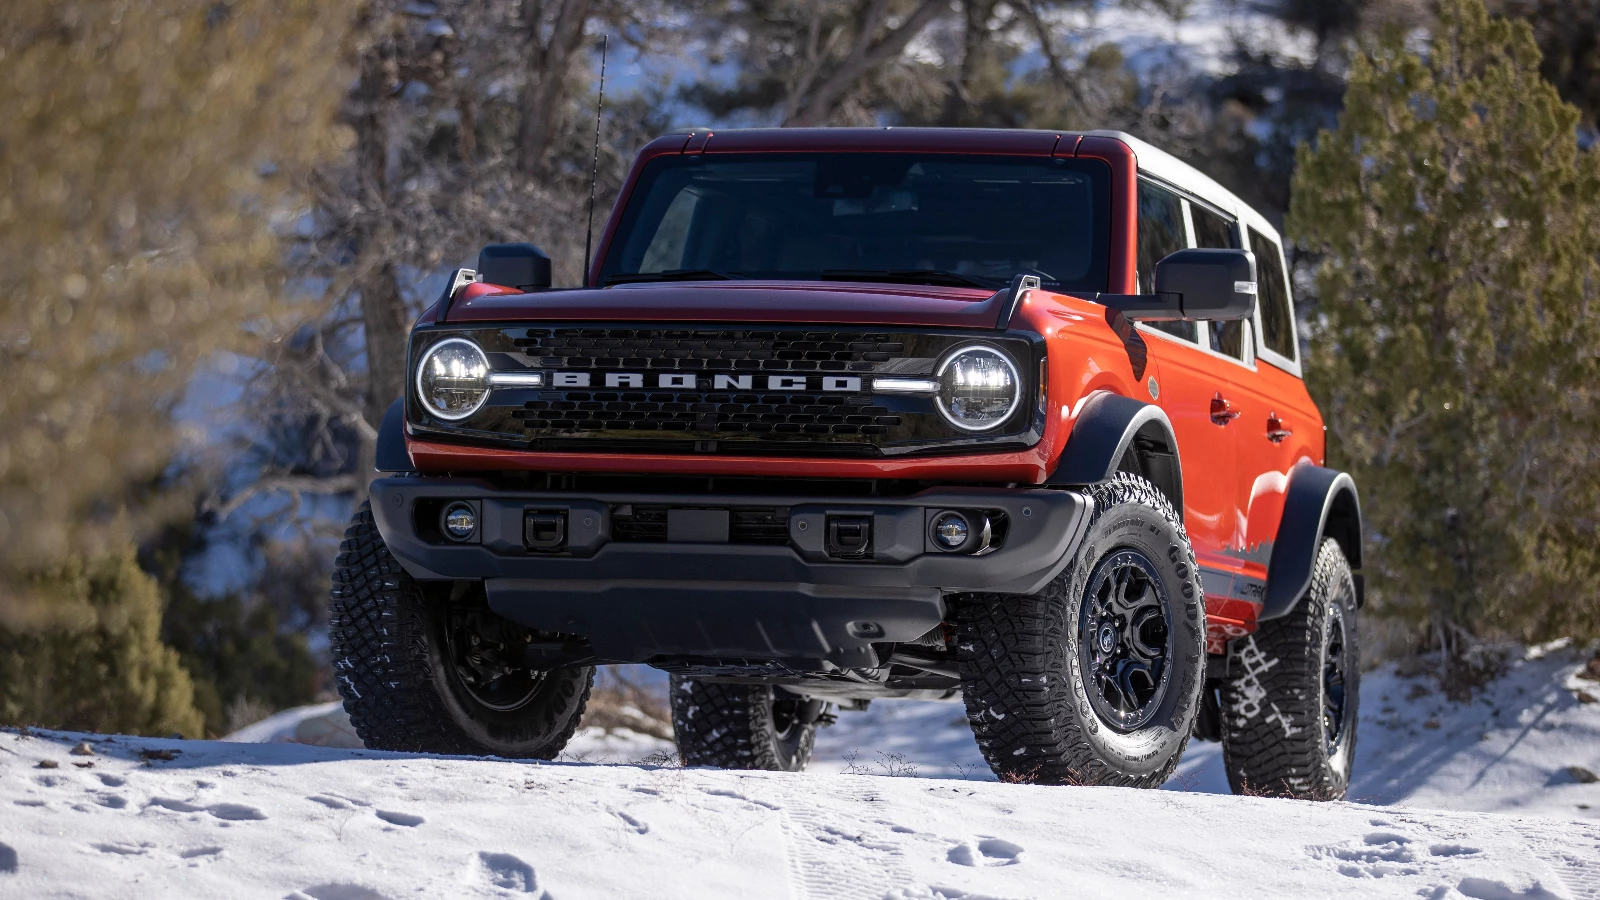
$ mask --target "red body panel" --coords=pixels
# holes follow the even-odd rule
[[[1131,326],[1108,315],[1107,307],[1073,296],[1034,290],[1026,296],[1010,326],[1040,334],[1048,347],[1048,413],[1042,440],[1029,451],[949,457],[856,459],[541,453],[406,440],[414,463],[421,472],[529,470],[682,474],[777,475],[1040,483],[1055,466],[1085,398],[1099,390],[1160,404],[1177,432],[1184,485],[1186,527],[1205,573],[1211,644],[1253,631],[1272,541],[1277,533],[1290,467],[1324,460],[1322,419],[1299,378],[1263,362],[1253,368]],[[449,322],[573,321],[770,322],[869,324],[993,330],[998,314],[999,297],[982,290],[920,286],[739,281],[652,283],[529,294],[487,284],[469,285],[449,307]],[[586,280],[595,285],[624,208],[645,164],[660,155],[688,153],[822,151],[983,153],[1091,158],[1105,161],[1113,173],[1108,291],[1136,294],[1137,160],[1128,145],[1111,137],[1032,132],[901,129],[784,129],[677,135],[658,139],[643,149],[623,188]],[[1211,417],[1211,399],[1221,394],[1240,415],[1220,424]],[[426,324],[440,314],[437,306],[422,318]],[[1293,433],[1274,442],[1268,431]]]

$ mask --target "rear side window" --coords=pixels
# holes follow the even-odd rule
[[[1250,244],[1256,258],[1259,290],[1258,298],[1262,328],[1262,339],[1266,348],[1290,360],[1296,360],[1293,312],[1290,303],[1286,279],[1278,244],[1251,228],[1250,233]]]
[[[1182,200],[1178,195],[1149,182],[1140,181],[1138,185],[1138,227],[1137,264],[1140,287],[1144,293],[1154,293],[1155,266],[1164,257],[1187,247]],[[1198,341],[1198,330],[1195,322],[1148,322],[1153,328],[1190,341]]]
[[[1215,249],[1239,249],[1241,245],[1237,228],[1234,222],[1208,208],[1191,203],[1191,219],[1195,233],[1197,247]],[[1245,360],[1246,332],[1247,326],[1244,321],[1210,321],[1205,323],[1212,348],[1218,352],[1239,360]]]

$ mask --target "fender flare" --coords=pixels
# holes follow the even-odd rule
[[[405,417],[403,400],[395,400],[386,412],[379,429],[375,449],[375,470],[384,473],[410,472],[415,469],[405,443]]]
[[[1309,464],[1301,464],[1291,470],[1279,527],[1270,557],[1264,605],[1257,618],[1261,622],[1289,614],[1309,589],[1317,556],[1324,537],[1338,541],[1352,569],[1359,570],[1362,565],[1362,522],[1357,489],[1351,476],[1344,472]],[[1358,606],[1364,598],[1360,576],[1356,576]]]
[[[1106,480],[1120,469],[1130,452],[1138,462],[1141,473],[1159,488],[1173,505],[1181,520],[1184,513],[1181,465],[1175,433],[1167,414],[1160,407],[1106,391],[1099,391],[1088,397],[1077,417],[1067,444],[1045,485],[1053,487],[1080,487]]]

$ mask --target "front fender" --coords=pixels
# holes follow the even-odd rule
[[[1324,537],[1338,541],[1352,568],[1360,570],[1362,563],[1362,523],[1357,490],[1354,481],[1348,474],[1320,466],[1302,464],[1291,470],[1281,519],[1269,564],[1264,606],[1257,618],[1262,621],[1281,617],[1289,613],[1309,589],[1317,556]]]
[[[1183,512],[1182,475],[1175,432],[1167,415],[1160,407],[1101,390],[1090,396],[1076,418],[1071,434],[1054,470],[1044,484],[1054,487],[1080,487],[1106,480],[1119,470],[1130,452],[1137,460],[1142,474],[1162,491],[1182,518]]]

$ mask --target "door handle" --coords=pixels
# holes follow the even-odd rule
[[[1286,427],[1284,423],[1273,411],[1269,416],[1267,422],[1267,439],[1275,444],[1280,443],[1294,433]]]
[[[1225,425],[1239,417],[1241,413],[1233,408],[1230,402],[1223,397],[1221,393],[1217,392],[1210,402],[1210,417],[1213,423],[1220,426]]]

